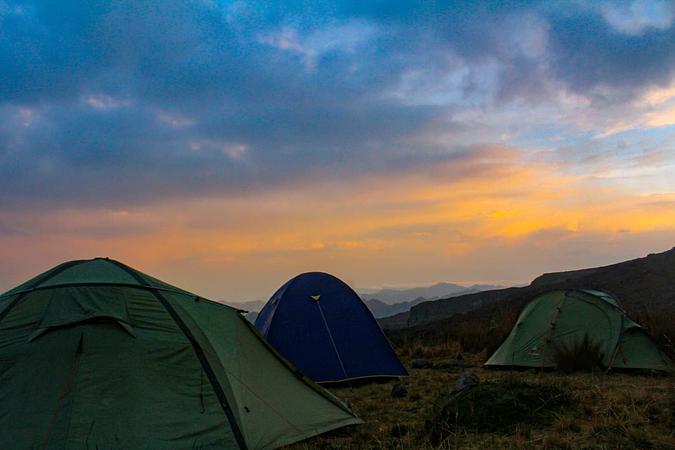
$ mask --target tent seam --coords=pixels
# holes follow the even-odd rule
[[[119,267],[128,273],[147,288],[165,309],[182,332],[191,344],[201,365],[207,376],[226,416],[239,447],[243,450],[248,448],[243,435],[237,423],[222,387],[218,381],[213,370],[206,357],[200,345],[185,323],[163,295],[132,269],[120,262],[107,259],[110,263]]]
[[[52,278],[66,270],[72,267],[74,267],[86,261],[87,260],[78,260],[67,263],[64,264],[42,278],[36,281],[31,285],[31,289],[32,288]],[[32,290],[22,292],[18,292],[11,295],[18,295],[11,302],[0,314],[0,323],[18,303],[29,294]]]
[[[240,315],[239,314],[239,319],[251,330],[261,343],[280,361],[289,369],[302,381],[325,398],[346,412],[350,413],[352,416],[357,417],[341,400],[325,389],[320,386],[315,382],[301,372],[296,368],[271,345],[249,321]]]

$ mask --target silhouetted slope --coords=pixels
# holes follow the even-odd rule
[[[475,311],[488,317],[495,305],[509,304],[511,308],[520,308],[535,296],[543,292],[555,289],[580,288],[606,290],[617,296],[626,309],[633,311],[675,311],[675,248],[665,252],[602,267],[545,274],[538,277],[528,286],[520,288],[509,288],[482,292],[434,301],[421,303],[413,307],[409,312],[380,320],[382,327],[391,329],[414,326],[450,318],[456,315]]]

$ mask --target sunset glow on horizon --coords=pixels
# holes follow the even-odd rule
[[[427,285],[439,281],[520,285],[545,272],[597,266],[667,250],[675,245],[675,4],[667,1],[597,2],[508,2],[502,6],[464,2],[415,5],[410,2],[365,5],[347,2],[315,2],[309,10],[293,3],[199,1],[162,3],[161,9],[124,2],[82,9],[48,2],[0,0],[0,291],[4,291],[63,261],[107,255],[170,283],[214,299],[231,302],[267,299],[281,284],[298,273],[318,270],[333,273],[357,288]]]

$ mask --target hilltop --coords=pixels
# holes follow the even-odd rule
[[[451,318],[455,315],[481,311],[486,317],[498,305],[518,309],[539,293],[555,289],[579,288],[598,289],[609,291],[619,298],[625,308],[635,314],[654,314],[660,311],[675,312],[675,248],[668,251],[606,266],[576,270],[543,274],[532,281],[528,286],[491,290],[421,303],[414,306],[410,311],[379,320],[384,329],[397,329],[417,326]]]

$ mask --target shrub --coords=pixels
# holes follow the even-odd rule
[[[575,403],[571,390],[567,386],[548,383],[528,383],[519,381],[506,380],[506,381],[485,383],[461,394],[447,394],[441,397],[435,402],[425,423],[425,433],[436,446],[456,432],[511,432],[517,426],[535,427],[552,423],[556,418],[555,413],[571,408]]]
[[[555,363],[558,370],[564,373],[571,373],[579,371],[591,371],[604,368],[603,363],[604,355],[601,349],[601,344],[594,341],[586,334],[581,340],[577,340],[569,344],[557,344],[553,346],[554,358]]]
[[[393,330],[385,330],[388,338],[400,353],[414,358],[421,357],[445,357],[460,352],[477,353],[484,352],[488,357],[499,347],[509,334],[517,319],[517,309],[512,305],[507,305],[495,308],[489,318],[458,315],[451,319],[433,323],[433,326],[425,325],[409,328]]]

